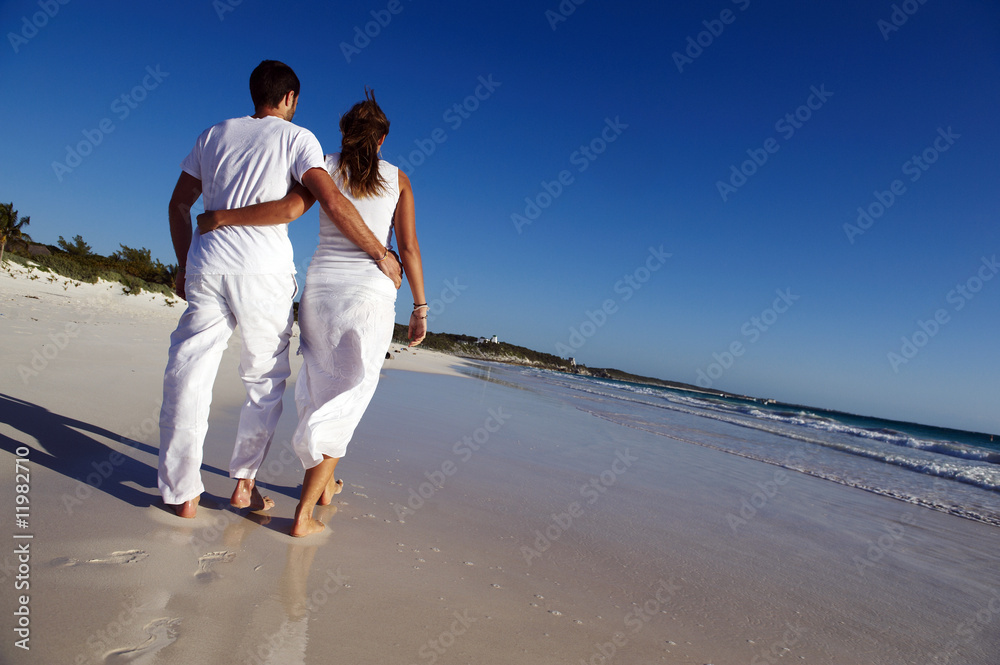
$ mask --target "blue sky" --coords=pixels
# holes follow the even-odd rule
[[[165,209],[182,160],[203,128],[226,118],[252,113],[246,79],[261,58],[290,63],[303,83],[296,122],[314,131],[328,153],[338,150],[338,117],[371,86],[393,124],[382,155],[398,164],[405,160],[414,187],[428,298],[435,307],[430,330],[485,335],[602,366],[784,401],[958,428],[998,432],[1000,298],[998,200],[1000,134],[995,119],[1000,100],[1000,5],[986,1],[802,3],[754,0],[687,2],[450,2],[266,3],[259,0],[155,3],[33,1],[0,4],[3,152],[0,197],[33,218],[29,232],[43,243],[80,233],[98,252],[111,253],[123,242],[173,263]],[[316,243],[316,210],[290,226],[301,273]]]

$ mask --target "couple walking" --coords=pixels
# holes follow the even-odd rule
[[[299,310],[303,364],[296,383],[295,397],[299,420],[292,444],[306,471],[290,534],[301,537],[321,531],[325,526],[311,515],[316,504],[327,505],[343,486],[333,473],[374,393],[394,326],[394,304],[404,268],[414,301],[408,332],[411,346],[425,338],[427,313],[411,186],[405,174],[377,156],[390,124],[370,92],[341,118],[342,150],[326,157],[313,133],[291,122],[299,99],[300,82],[290,67],[277,61],[263,61],[249,77],[255,115],[227,120],[204,131],[185,160],[169,204],[170,230],[179,266],[175,290],[188,304],[171,339],[161,408],[158,483],[164,502],[181,517],[194,518],[203,488],[200,471],[213,385],[227,341],[238,324],[242,340],[240,373],[246,389],[229,475],[238,481],[230,501],[234,507],[267,510],[275,504],[261,495],[253,480],[268,451],[282,407],[282,395],[290,373],[289,348],[293,317],[291,304],[297,289],[287,225],[318,201],[320,205],[320,241],[309,268]],[[205,210],[194,230],[189,210],[200,196]],[[388,249],[394,228],[401,256]]]

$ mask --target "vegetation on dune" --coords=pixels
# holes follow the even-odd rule
[[[60,249],[73,256],[86,257],[92,255],[92,248],[88,243],[84,242],[81,235],[75,235],[72,244],[68,242],[60,235],[57,244]]]
[[[478,343],[479,338],[458,334],[429,332],[419,347],[466,357],[561,369],[567,371],[572,369],[570,362],[554,355],[503,342],[494,343],[490,342]],[[394,332],[394,343],[407,345],[407,325],[396,324]]]
[[[62,251],[50,246],[46,246],[52,254],[31,256],[30,260],[39,266],[66,277],[88,283],[95,283],[100,279],[121,284],[126,294],[137,294],[146,291],[172,295],[176,266],[166,266],[149,258],[149,249],[136,249],[121,245],[122,250],[106,257],[97,254],[75,255]]]
[[[61,235],[56,246],[32,244],[29,236],[21,228],[29,223],[29,217],[18,218],[12,204],[0,204],[0,258],[5,247],[9,254],[18,257],[17,263],[27,264],[29,260],[42,270],[49,271],[71,279],[94,284],[100,279],[121,284],[125,294],[136,294],[146,291],[160,293],[166,296],[172,295],[177,267],[152,259],[150,250],[145,248],[133,248],[121,243],[120,250],[106,257],[95,253],[79,234],[67,242]]]

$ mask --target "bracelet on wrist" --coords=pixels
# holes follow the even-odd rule
[[[384,255],[379,259],[376,259],[375,262],[378,263],[384,260],[385,260],[389,253],[389,249],[386,246]]]

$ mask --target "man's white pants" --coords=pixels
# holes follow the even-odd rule
[[[185,288],[188,306],[171,338],[160,418],[160,439],[158,483],[165,504],[179,504],[199,496],[204,489],[200,472],[214,381],[228,340],[238,325],[243,339],[239,371],[247,392],[247,400],[242,408],[236,441],[230,465],[230,478],[254,478],[269,448],[282,408],[282,396],[290,370],[288,349],[293,317],[291,306],[297,287],[291,274],[274,275],[193,275],[187,278]]]

